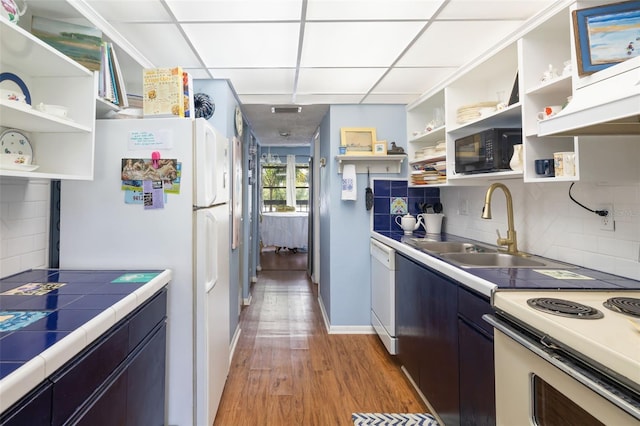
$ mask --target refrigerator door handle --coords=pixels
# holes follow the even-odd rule
[[[205,212],[205,227],[204,232],[206,236],[206,251],[204,256],[206,264],[206,275],[205,292],[208,293],[211,291],[218,281],[218,224],[213,212]]]

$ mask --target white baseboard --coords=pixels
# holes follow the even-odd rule
[[[239,326],[240,325],[238,325],[231,341],[230,347],[229,364],[231,365],[232,360],[241,334],[241,330]]]
[[[249,306],[251,303],[252,298],[252,294],[248,294],[250,295],[246,298],[243,298],[243,306]]]
[[[355,325],[335,326],[331,326],[321,295],[319,293],[318,297],[318,301],[322,314],[324,323],[328,334],[375,334],[375,330],[372,325],[360,326]]]
[[[330,333],[330,324],[321,295],[320,296],[320,292],[318,295],[318,301],[321,311],[325,327],[328,333]]]

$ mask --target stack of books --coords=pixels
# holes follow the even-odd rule
[[[99,80],[98,95],[106,101],[123,108],[128,108],[129,104],[123,76],[117,57],[116,52],[111,42],[103,41],[101,45],[101,62],[99,74]]]

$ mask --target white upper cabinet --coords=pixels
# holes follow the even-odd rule
[[[640,168],[637,163],[640,153],[640,144],[635,136],[616,135],[543,137],[538,135],[539,124],[546,106],[564,107],[574,93],[579,82],[572,24],[572,10],[577,7],[573,1],[560,1],[542,14],[527,23],[521,30],[466,66],[439,87],[424,95],[417,101],[407,107],[408,155],[413,171],[432,165],[429,161],[422,161],[421,155],[425,147],[437,145],[444,139],[446,146],[445,158],[436,159],[446,161],[446,181],[436,182],[439,186],[484,184],[487,179],[522,179],[526,182],[555,182],[578,181],[601,182],[640,181]],[[502,128],[522,128],[523,158],[523,170],[476,174],[455,174],[455,143],[456,139],[489,129]],[[547,177],[536,173],[535,160],[553,159],[558,152],[570,152],[574,155],[575,171],[572,175]],[[425,131],[425,127],[433,120],[433,110],[443,106],[445,119],[443,125]],[[414,186],[435,183],[412,180],[409,185]]]
[[[2,130],[17,129],[28,137],[33,153],[33,163],[39,167],[29,172],[24,168],[0,168],[0,176],[57,179],[93,179],[93,169],[95,108],[95,92],[97,88],[97,76],[18,26],[0,17],[0,72],[9,73],[17,77],[2,81],[2,89],[21,92],[20,86],[16,81],[24,83],[31,97],[31,106],[14,101],[0,100],[0,124]],[[42,112],[35,108],[40,104],[65,106],[69,111],[66,118]],[[12,148],[4,145],[3,152],[10,152]]]

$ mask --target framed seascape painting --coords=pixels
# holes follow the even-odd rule
[[[587,75],[601,70],[634,57],[640,56],[640,1],[628,1],[572,11],[573,13],[573,25],[578,67],[579,76]]]
[[[101,54],[102,32],[95,28],[78,25],[37,16],[33,16],[31,28],[31,32],[43,41],[87,68],[93,71],[99,71],[101,63]]]

